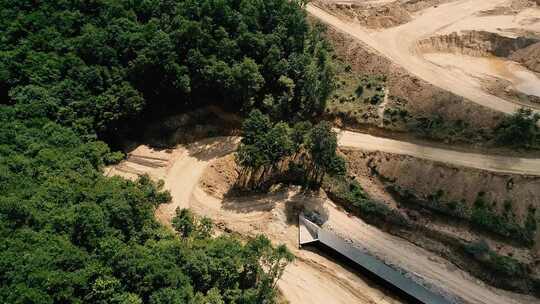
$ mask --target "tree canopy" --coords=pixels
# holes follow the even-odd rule
[[[332,72],[327,43],[320,36],[321,28],[309,28],[303,9],[304,1],[276,0],[267,1],[253,0],[147,0],[125,1],[106,0],[84,1],[46,1],[10,0],[1,2],[0,35],[0,103],[18,104],[33,116],[47,117],[86,136],[113,135],[139,116],[197,106],[208,102],[221,104],[224,108],[249,110],[253,108],[263,109],[275,118],[305,118],[322,112],[333,85]]]
[[[308,26],[302,0],[135,0],[49,1],[7,0],[0,3],[0,178],[0,303],[273,303],[275,283],[292,257],[284,246],[274,247],[264,236],[243,242],[232,236],[211,237],[211,220],[195,218],[181,210],[175,224],[182,238],[155,222],[153,215],[156,205],[170,201],[170,195],[146,176],[134,182],[102,175],[103,166],[121,159],[123,154],[111,152],[104,140],[110,142],[141,118],[213,103],[237,111],[261,110],[259,120],[252,121],[254,130],[268,130],[268,140],[259,142],[259,135],[255,133],[250,149],[269,151],[260,158],[251,160],[255,165],[280,162],[303,146],[307,128],[273,121],[299,121],[320,114],[333,85],[329,47],[321,36],[321,28]]]

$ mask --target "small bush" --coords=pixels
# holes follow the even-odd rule
[[[385,203],[373,200],[368,196],[357,182],[341,176],[342,177],[333,177],[325,178],[323,185],[323,187],[328,194],[338,202],[342,203],[358,216],[369,222],[385,222],[403,226],[409,225],[407,219],[397,211],[392,209],[388,206]]]
[[[506,238],[511,238],[529,246],[533,244],[534,240],[534,232],[536,229],[536,220],[534,214],[527,217],[530,222],[523,227],[518,223],[516,221],[514,217],[510,217],[498,214],[485,200],[485,197],[483,193],[479,193],[477,200],[476,200],[472,211],[470,220],[473,225],[479,229],[480,229],[494,233]]]
[[[539,145],[539,138],[540,130],[537,124],[540,119],[540,115],[534,112],[530,109],[519,109],[517,112],[510,116],[505,117],[495,129],[495,140],[497,144],[508,146],[528,148],[537,148]]]
[[[501,275],[512,277],[523,277],[527,276],[527,269],[526,265],[511,257],[499,255],[491,250],[489,246],[484,240],[480,240],[480,241],[465,245],[464,248],[465,252],[472,256],[472,257],[490,270]]]
[[[355,93],[357,97],[361,97],[362,96],[364,92],[364,88],[362,84],[360,84],[355,91]]]

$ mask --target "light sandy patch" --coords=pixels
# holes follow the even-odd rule
[[[397,154],[407,155],[424,159],[484,170],[496,172],[522,174],[540,176],[540,159],[511,157],[491,155],[463,152],[420,145],[402,141],[378,137],[366,134],[338,130],[338,137],[339,145],[343,147],[357,148],[368,151],[379,151]]]
[[[469,30],[486,31],[500,34],[509,37],[517,37],[520,32],[526,31],[537,32],[540,34],[540,8],[528,8],[515,15],[496,15],[486,16],[472,15],[462,19],[457,22],[441,28],[435,33],[440,34],[449,34],[453,32],[467,31]]]
[[[481,80],[495,77],[510,81],[513,85],[514,89],[523,93],[530,95],[540,96],[540,79],[535,73],[530,71],[519,64],[515,62],[495,57],[478,57],[454,54],[446,53],[429,53],[422,55],[426,60],[445,69],[451,70],[455,73],[469,79],[470,84],[482,88]]]
[[[414,20],[400,26],[377,32],[371,32],[360,25],[345,21],[315,6],[308,4],[307,11],[312,15],[323,22],[361,41],[407,70],[412,74],[434,85],[464,97],[483,106],[505,113],[513,113],[521,106],[488,93],[469,81],[469,78],[463,78],[462,73],[440,67],[424,59],[415,48],[417,41],[432,36],[440,29],[447,27],[469,17],[474,16],[478,13],[505,4],[509,0],[492,0],[488,1],[468,0],[459,0],[423,10]]]

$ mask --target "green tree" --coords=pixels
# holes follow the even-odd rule
[[[183,209],[177,208],[175,217],[172,220],[172,226],[183,238],[187,238],[191,236],[194,232],[196,228],[195,217],[189,209]]]
[[[495,138],[496,142],[502,145],[507,145],[517,147],[533,148],[538,146],[539,142],[539,137],[540,131],[538,125],[540,118],[540,114],[534,112],[530,109],[520,108],[512,115],[504,118],[495,129]]]

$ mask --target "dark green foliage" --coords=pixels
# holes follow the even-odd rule
[[[213,223],[211,219],[206,217],[198,218],[188,209],[183,209],[177,208],[175,217],[172,220],[172,226],[184,239],[193,237],[201,239],[205,239],[211,237],[213,228]]]
[[[143,109],[151,109],[153,113],[161,113],[218,101],[224,108],[236,109],[266,108],[276,118],[287,119],[308,117],[323,112],[326,100],[333,88],[333,75],[328,43],[321,37],[322,27],[309,28],[303,9],[304,1],[275,0],[267,1],[248,0],[244,1],[223,0],[179,1],[45,1],[34,2],[9,0],[1,2],[0,39],[0,104],[19,104],[19,117],[37,116],[50,118],[63,125],[71,126],[80,134],[93,137],[96,133],[113,137],[130,122],[144,114]]]
[[[540,130],[538,126],[538,122],[540,119],[540,115],[534,112],[530,109],[526,109],[522,108],[517,110],[513,115],[505,117],[495,129],[495,139],[498,144],[503,145],[516,147],[533,148],[538,147]]]
[[[302,6],[304,1],[271,0],[136,1],[2,1],[0,5],[0,155],[0,303],[273,303],[275,283],[292,256],[283,246],[275,248],[263,237],[243,243],[229,236],[210,238],[213,223],[207,218],[197,219],[185,214],[173,223],[189,241],[183,241],[154,221],[155,207],[172,199],[169,193],[161,191],[162,183],[155,184],[145,175],[135,182],[103,176],[101,169],[122,159],[122,153],[111,153],[107,145],[96,138],[112,139],[145,115],[166,113],[217,101],[224,107],[235,110],[263,109],[275,119],[294,121],[321,113],[333,85],[329,48],[321,36],[321,27],[309,29]],[[288,156],[305,142],[307,126],[300,126],[293,131],[284,123],[273,124],[259,112],[259,119],[245,128],[254,131],[250,154],[258,156],[249,160],[254,166],[273,164]],[[267,139],[259,140],[262,131]],[[341,168],[339,161],[331,167]]]
[[[243,138],[236,154],[236,161],[242,168],[239,185],[241,188],[254,189],[259,189],[271,182],[282,182],[286,181],[299,183],[304,186],[308,184],[315,187],[319,187],[325,174],[336,175],[342,175],[346,173],[345,161],[336,154],[337,144],[337,136],[328,122],[322,122],[314,126],[307,122],[298,122],[291,128],[287,123],[281,122],[273,124],[268,116],[263,114],[258,110],[253,110],[243,122]]]
[[[172,199],[169,194],[160,190],[164,183],[153,183],[146,175],[134,182],[118,178],[105,178],[100,170],[111,154],[104,142],[84,142],[71,130],[40,118],[22,121],[15,118],[16,110],[6,106],[0,106],[0,202],[0,302],[7,303],[261,303],[260,298],[271,304],[275,292],[272,285],[281,273],[284,264],[292,258],[289,252],[283,247],[274,248],[266,238],[261,237],[243,244],[231,237],[210,238],[213,223],[207,218],[194,219],[190,242],[184,242],[165,229],[154,220],[155,207]]]
[[[379,224],[388,222],[398,225],[406,226],[408,223],[407,219],[397,211],[390,208],[384,203],[373,200],[366,194],[358,182],[342,177],[328,177],[324,179],[323,188],[332,199],[345,205],[345,207],[352,211],[366,221],[370,223],[377,223]]]
[[[520,278],[528,275],[527,266],[515,259],[511,257],[499,255],[491,250],[489,246],[484,240],[479,240],[481,241],[471,243],[464,246],[464,250],[476,260],[480,262],[485,267],[496,274],[508,277]]]
[[[513,216],[508,216],[509,212],[505,212],[505,214],[501,215],[494,210],[485,200],[484,194],[480,192],[472,210],[470,219],[472,224],[478,228],[495,233],[506,238],[512,239],[530,246],[534,243],[534,236],[536,228],[535,210],[529,207],[529,213],[526,220],[525,226],[520,225]]]
[[[183,238],[187,238],[191,236],[195,229],[195,217],[189,209],[183,209],[177,208],[175,217],[172,220],[172,226]]]

